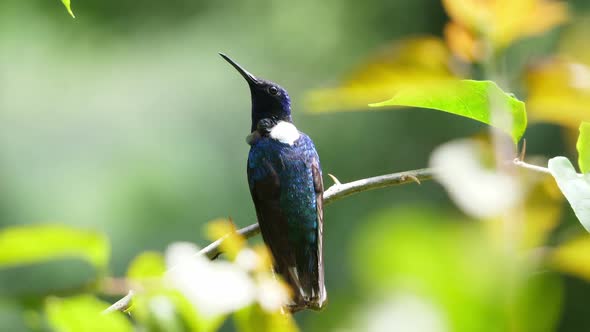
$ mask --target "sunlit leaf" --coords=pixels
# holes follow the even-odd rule
[[[587,257],[590,257],[590,236],[585,235],[567,241],[561,244],[551,252],[549,260],[553,268],[559,271],[567,273],[590,281],[590,262]]]
[[[531,121],[549,122],[573,128],[577,128],[583,120],[590,120],[590,67],[582,63],[561,58],[557,58],[534,66],[527,71],[526,77],[527,93],[528,91],[527,108]]]
[[[590,122],[583,122],[580,126],[579,132],[580,132],[578,140],[576,145],[578,153],[578,161],[579,167],[582,173],[590,173]]]
[[[73,18],[75,18],[75,16],[71,8],[70,0],[61,0],[63,4],[67,10],[68,12],[72,17]]]
[[[110,251],[109,243],[106,237],[99,233],[71,228],[66,226],[50,225],[36,225],[32,226],[19,226],[6,228],[0,231],[0,267],[7,267],[40,262],[61,258],[79,258],[87,261],[98,268],[105,268],[108,262]]]
[[[492,0],[488,1],[468,0],[443,0],[443,4],[453,23],[460,25],[467,29],[469,33],[483,41],[489,41],[496,50],[504,48],[516,40],[529,36],[537,35],[565,22],[568,17],[566,4],[562,2],[539,0]]]
[[[524,133],[527,123],[525,107],[524,103],[513,96],[501,90],[494,82],[486,81],[460,80],[448,82],[401,89],[390,100],[370,105],[374,107],[401,106],[408,106],[434,109],[466,117],[500,128],[511,136],[516,143]]]
[[[271,313],[264,311],[259,305],[252,305],[238,311],[234,315],[234,319],[238,332],[292,332],[299,331],[291,315],[282,313],[279,311]]]
[[[108,314],[101,314],[109,305],[108,303],[101,301],[90,295],[83,295],[69,298],[49,298],[46,303],[45,308],[49,323],[55,332],[100,331],[121,332],[130,331],[134,331],[130,321],[126,319],[122,313],[116,311]]]
[[[310,92],[307,98],[307,108],[313,112],[366,110],[368,104],[380,100],[385,100],[402,87],[411,86],[418,86],[432,82],[437,82],[455,79],[456,75],[451,68],[451,64],[449,51],[443,41],[437,37],[416,37],[394,43],[384,48],[368,59],[347,75],[337,87],[318,89]]]
[[[164,258],[162,254],[155,252],[147,251],[149,252],[144,252],[137,256],[130,264],[127,271],[127,278],[132,279],[159,278],[163,276],[166,270]]]
[[[590,173],[584,174],[578,174],[569,160],[564,157],[556,157],[549,160],[548,167],[562,192],[570,204],[574,212],[581,223],[585,227],[587,231],[590,231]]]

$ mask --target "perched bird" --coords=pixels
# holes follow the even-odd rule
[[[292,311],[307,309],[319,310],[325,305],[327,297],[324,282],[324,273],[322,249],[323,215],[323,189],[322,173],[319,158],[312,140],[294,126],[291,115],[290,99],[286,90],[272,82],[255,77],[226,55],[220,53],[246,80],[250,88],[252,104],[252,116],[251,133],[247,138],[247,142],[250,146],[247,165],[247,173],[250,190],[264,242],[269,247],[274,259],[274,270],[289,284],[293,291],[293,303],[289,306]]]

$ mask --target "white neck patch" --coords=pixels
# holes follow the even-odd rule
[[[293,145],[294,143],[300,136],[299,132],[296,127],[292,124],[288,122],[283,121],[279,121],[270,131],[269,136],[273,139],[286,144]]]

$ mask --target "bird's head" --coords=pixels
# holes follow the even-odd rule
[[[292,122],[291,113],[290,99],[286,90],[277,84],[263,79],[257,78],[226,55],[222,53],[219,54],[236,69],[244,78],[250,87],[252,103],[252,124],[251,131],[255,130],[259,121],[263,119],[271,119],[276,122],[281,121]]]

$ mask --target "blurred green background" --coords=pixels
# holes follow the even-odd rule
[[[3,0],[0,4],[0,227],[23,224],[60,223],[106,232],[112,244],[111,273],[122,276],[132,258],[143,250],[162,250],[171,242],[184,240],[206,245],[203,224],[217,217],[230,217],[241,227],[256,221],[248,190],[245,169],[248,147],[244,141],[250,126],[249,90],[239,75],[216,54],[222,50],[254,74],[280,83],[292,96],[295,125],[314,139],[325,173],[332,173],[343,182],[381,174],[426,167],[431,151],[445,141],[479,133],[486,127],[469,120],[427,110],[402,110],[394,112],[358,112],[309,114],[304,100],[308,91],[337,84],[350,70],[383,45],[404,37],[425,34],[441,35],[447,17],[439,0],[312,1],[213,0],[73,1],[72,6],[77,18],[70,18],[58,0]],[[355,282],[359,264],[353,257],[359,235],[383,211],[410,207],[420,211],[426,206],[445,213],[460,214],[438,184],[429,182],[364,193],[330,205],[325,211],[325,253],[327,289],[332,302],[323,313],[302,313],[296,317],[304,331],[321,331],[339,326],[340,315],[347,307],[366,300],[365,289]],[[590,317],[585,306],[590,290],[586,281],[567,279],[559,331],[580,331],[590,329]],[[573,156],[559,126],[537,123],[527,129],[528,154]],[[513,47],[514,61],[548,52],[556,43],[557,33],[550,33]],[[567,208],[564,217],[569,232],[581,231]],[[585,0],[570,2],[571,12],[585,11]],[[327,187],[332,182],[325,176]]]

